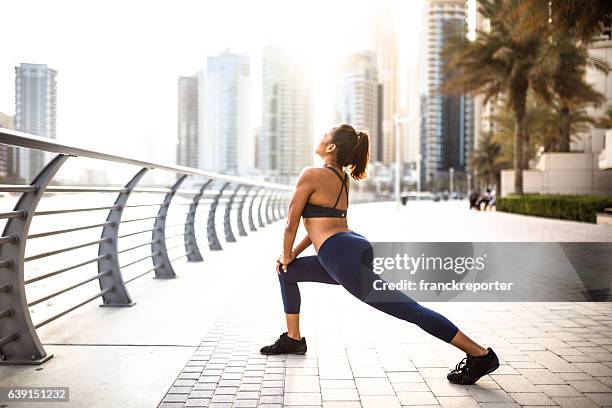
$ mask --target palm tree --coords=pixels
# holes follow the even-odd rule
[[[563,114],[558,105],[546,105],[536,102],[534,97],[530,95],[527,100],[525,119],[525,133],[530,143],[526,146],[525,167],[528,168],[528,161],[535,158],[538,151],[551,152],[560,151],[561,140],[558,130],[558,124]],[[502,146],[503,151],[502,155],[509,161],[513,161],[513,136],[515,132],[512,114],[509,110],[505,109],[490,117],[496,126],[495,138]],[[594,121],[583,108],[576,108],[571,110],[568,120],[570,125],[570,134],[575,135],[587,132]]]
[[[612,105],[609,105],[606,110],[606,112],[603,117],[599,117],[596,121],[596,126],[599,128],[604,129],[608,129],[612,128]]]
[[[572,31],[580,43],[589,43],[597,36],[602,34],[604,26],[610,23],[610,17],[612,13],[612,3],[608,0],[553,0],[550,9],[547,1],[522,0],[508,9],[504,13],[523,16],[518,22],[516,29],[517,36],[528,35],[545,30],[551,30],[551,34],[556,37],[561,37]]]
[[[503,150],[502,145],[495,140],[495,136],[493,132],[483,132],[480,136],[478,148],[474,150],[470,158],[470,166],[477,176],[484,178],[487,185],[495,184],[498,195],[501,190],[501,170],[509,167],[510,163],[503,155]]]
[[[588,105],[598,106],[605,101],[604,95],[594,89],[592,85],[586,82],[585,77],[587,65],[606,74],[611,70],[608,62],[604,59],[589,56],[586,45],[578,43],[577,39],[569,32],[562,36],[550,36],[550,42],[543,42],[538,63],[534,69],[534,76],[535,80],[533,86],[536,95],[546,103],[555,108],[559,114],[558,129],[560,142],[557,151],[569,152],[570,148],[571,128],[571,117],[574,110],[579,110]]]
[[[503,93],[513,114],[515,123],[514,148],[514,189],[517,194],[523,194],[523,182],[525,127],[525,115],[527,95],[531,85],[533,68],[537,61],[537,54],[543,40],[541,33],[526,35],[518,42],[514,37],[514,28],[519,22],[521,15],[510,16],[505,14],[505,5],[510,4],[518,5],[522,0],[484,0],[479,3],[479,12],[492,23],[490,32],[479,32],[474,43],[462,36],[450,41],[444,52],[447,62],[446,68],[448,79],[443,89],[444,92],[461,94],[470,93],[483,94],[485,103],[490,99]]]
[[[534,103],[533,98],[528,96],[525,112],[524,126],[525,140],[524,168],[528,168],[529,161],[535,157],[540,147],[546,143],[551,144],[550,140],[557,134],[554,130],[556,122],[555,115],[548,106]],[[490,118],[496,126],[495,135],[497,142],[501,144],[503,151],[503,157],[510,162],[513,162],[514,157],[513,144],[514,146],[515,125],[514,114],[507,108],[499,111]]]

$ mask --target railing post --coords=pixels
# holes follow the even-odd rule
[[[102,295],[103,303],[99,306],[108,307],[120,307],[131,306],[135,304],[132,300],[127,290],[122,276],[118,259],[118,233],[124,208],[132,191],[149,168],[141,168],[124,187],[124,191],[120,193],[115,201],[114,206],[109,212],[106,221],[110,223],[103,227],[101,238],[106,240],[99,244],[98,255],[103,257],[98,263],[98,273],[111,272],[100,276],[98,280],[101,290],[110,288],[111,290]]]
[[[276,190],[270,190],[270,194],[268,195],[268,199],[266,200],[265,213],[266,220],[266,224],[270,224],[274,221],[271,217],[271,210],[274,198],[274,191]]]
[[[280,220],[281,216],[281,203],[283,191],[279,191],[275,196],[273,212],[274,217],[274,221],[276,221]]]
[[[263,192],[263,193],[258,206],[258,219],[259,227],[262,228],[265,226],[263,219],[263,213],[266,207],[262,204],[268,199],[266,197],[270,194],[270,190],[266,190],[264,187]],[[266,216],[266,220],[268,219]]]
[[[209,246],[210,250],[221,250],[223,249],[219,241],[216,230],[215,221],[216,208],[217,208],[219,200],[222,195],[224,190],[231,182],[225,182],[213,200],[210,206],[208,217],[207,226],[207,237],[209,242]]]
[[[184,241],[188,262],[200,262],[204,260],[199,249],[195,232],[195,218],[199,202],[206,188],[213,180],[209,178],[201,187],[198,193],[193,197],[186,220],[184,232]]]
[[[254,223],[253,216],[253,211],[254,203],[256,199],[259,194],[259,192],[263,190],[261,187],[256,190],[251,199],[249,206],[248,215],[248,219],[250,231],[257,231],[257,230]]]
[[[279,191],[277,198],[275,203],[276,221],[281,219],[282,217],[282,209],[283,195],[284,195],[283,191]]]
[[[226,205],[224,212],[224,231],[226,242],[235,242],[237,241],[233,233],[231,226],[231,219],[230,219],[232,207],[236,196],[242,185],[239,183],[230,197]]]
[[[274,212],[275,208],[276,200],[278,194],[276,190],[274,190],[274,191],[271,195],[269,201],[270,199],[269,205],[267,211],[269,211],[271,223],[276,221],[276,217]]]
[[[22,193],[13,210],[23,213],[20,218],[8,218],[3,233],[3,237],[13,237],[12,241],[0,243],[0,302],[0,364],[41,364],[49,359],[54,355],[46,353],[38,337],[29,312],[24,283],[24,257],[26,242],[30,225],[36,208],[48,185],[56,173],[69,156],[64,154],[58,154],[48,163],[34,179],[31,184],[37,186],[36,191]]]
[[[247,233],[244,226],[243,221],[243,217],[244,205],[247,198],[250,192],[253,188],[253,186],[248,186],[245,191],[240,202],[237,213],[237,219],[238,231],[240,236],[247,236]]]
[[[281,218],[286,218],[288,214],[288,204],[289,202],[288,193],[284,193],[281,202]]]
[[[159,209],[155,222],[152,234],[151,248],[153,265],[155,266],[155,278],[160,279],[168,279],[177,278],[168,256],[166,244],[166,220],[168,211],[172,200],[175,195],[178,188],[187,177],[184,173],[174,184],[171,188],[171,191],[167,193],[162,204]]]

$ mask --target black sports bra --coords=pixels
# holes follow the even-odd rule
[[[343,170],[344,180],[340,175],[333,167],[325,166],[327,168],[333,171],[342,183],[342,185],[335,203],[333,207],[324,206],[310,203],[306,203],[302,215],[303,218],[313,218],[317,217],[336,218],[346,218],[347,210],[343,210],[335,208],[339,201],[343,189],[345,189],[348,204],[348,188],[346,184],[348,176]]]

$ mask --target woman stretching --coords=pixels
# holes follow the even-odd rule
[[[449,320],[436,312],[422,306],[398,290],[386,290],[384,301],[371,301],[363,288],[372,288],[371,283],[380,278],[372,270],[373,248],[366,238],[348,228],[346,217],[348,202],[348,176],[343,168],[348,166],[353,179],[357,181],[364,178],[369,156],[369,137],[364,131],[356,131],[351,125],[341,124],[325,134],[315,152],[324,160],[324,167],[306,167],[301,173],[289,205],[288,218],[283,241],[283,251],[277,261],[277,270],[286,319],[287,329],[274,344],[261,348],[261,354],[304,354],[307,350],[306,339],[301,336],[299,327],[300,297],[298,282],[316,282],[341,285],[353,295],[373,307],[398,318],[415,324],[430,334],[462,350],[467,356],[446,376],[450,382],[461,384],[473,384],[480,378],[498,368],[499,362],[495,352],[490,348],[485,349],[466,336]],[[292,250],[301,216],[308,235]],[[318,255],[296,257],[305,249],[313,243]]]

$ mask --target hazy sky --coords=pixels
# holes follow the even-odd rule
[[[45,63],[58,71],[58,141],[164,162],[174,162],[177,121],[177,77],[193,73],[200,68],[206,56],[216,54],[226,48],[252,56],[254,126],[260,121],[260,52],[262,47],[271,43],[291,46],[308,56],[316,79],[315,98],[315,134],[326,131],[331,124],[329,114],[334,102],[329,97],[335,59],[349,52],[367,48],[372,4],[382,0],[284,0],[140,1],[45,1],[21,0],[3,3],[2,39],[4,39],[0,53],[0,111],[14,115],[14,66],[22,62]],[[405,104],[418,86],[417,61],[423,15],[424,0],[390,1],[397,6],[396,16],[402,49],[402,90]]]

